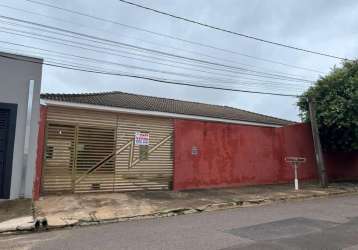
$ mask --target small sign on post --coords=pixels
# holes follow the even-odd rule
[[[297,190],[299,189],[298,180],[298,175],[297,170],[300,165],[306,162],[306,158],[302,157],[285,157],[285,161],[289,164],[294,168],[294,182],[295,190]]]

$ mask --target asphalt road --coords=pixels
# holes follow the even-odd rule
[[[358,195],[345,196],[279,203],[257,207],[234,209],[164,218],[142,220],[54,231],[34,234],[0,237],[0,249],[135,249],[203,249],[207,250],[214,249],[226,250],[241,249],[343,249],[351,250],[358,249]]]

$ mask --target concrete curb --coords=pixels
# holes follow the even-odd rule
[[[0,233],[3,234],[8,234],[14,232],[34,231],[35,230],[40,227],[40,222],[36,219],[35,219],[31,216],[24,216],[26,217],[21,217],[5,221],[0,223]]]
[[[354,194],[354,193],[358,194],[358,188],[348,189],[350,188],[336,188],[333,190],[309,190],[311,193],[296,193],[287,195],[280,197],[276,197],[260,198],[244,200],[235,200],[227,202],[210,204],[200,207],[181,207],[163,210],[153,213],[143,214],[127,217],[119,217],[102,219],[98,218],[94,215],[83,219],[59,218],[58,217],[54,218],[47,217],[47,218],[38,217],[29,222],[29,217],[25,223],[20,223],[10,228],[5,227],[1,228],[1,224],[6,222],[0,223],[0,235],[8,235],[29,232],[34,232],[59,229],[70,227],[78,227],[111,223],[135,220],[154,218],[167,217],[190,214],[214,211],[237,208],[260,206],[282,201],[299,200],[342,195]]]

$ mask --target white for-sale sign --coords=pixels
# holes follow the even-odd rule
[[[135,132],[135,145],[149,145],[149,133],[137,132]]]

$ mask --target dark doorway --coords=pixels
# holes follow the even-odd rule
[[[11,176],[12,172],[12,164],[14,144],[16,123],[17,109],[17,104],[10,104],[0,103],[0,199],[8,199],[10,196]]]

